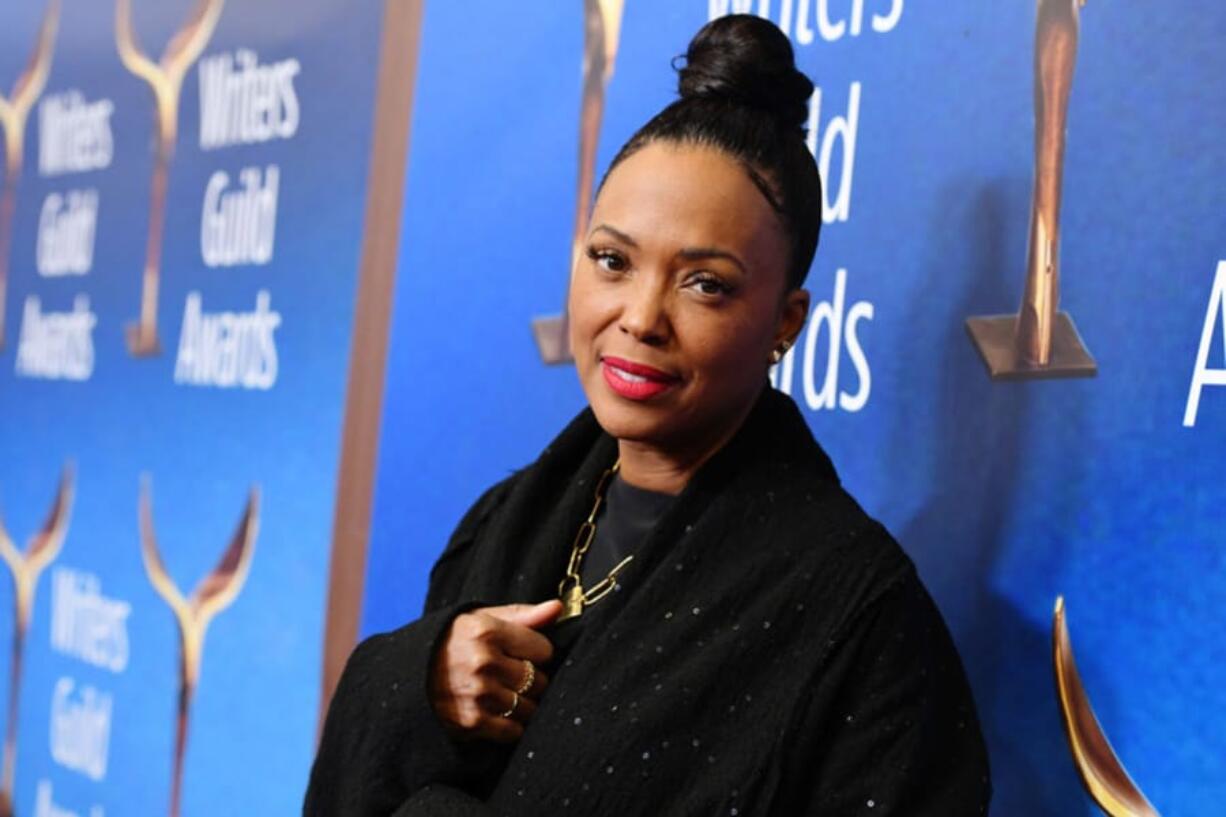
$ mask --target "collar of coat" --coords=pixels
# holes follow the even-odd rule
[[[802,583],[851,571],[861,578],[837,589],[849,601],[843,612],[852,613],[856,593],[872,595],[873,577],[902,572],[911,563],[885,531],[842,488],[835,470],[791,398],[765,385],[747,419],[729,442],[700,468],[620,575],[622,590],[584,611],[585,629],[611,626],[641,590],[666,594],[701,581],[709,582],[709,593],[776,593],[786,583]],[[533,603],[556,597],[576,532],[590,510],[596,482],[617,457],[617,446],[588,408],[577,415],[530,466],[515,473],[491,490],[458,531],[444,557],[462,556],[463,572],[438,601],[524,602]],[[745,585],[756,577],[764,585],[755,589]]]

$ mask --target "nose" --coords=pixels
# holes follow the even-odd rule
[[[644,343],[657,346],[666,343],[672,331],[669,319],[667,282],[655,276],[641,274],[630,280],[624,290],[625,298],[619,318],[618,325],[621,331]]]

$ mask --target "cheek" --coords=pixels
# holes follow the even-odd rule
[[[772,333],[763,329],[770,317],[758,315],[754,314],[722,315],[719,320],[692,321],[684,328],[691,359],[699,376],[707,374],[705,386],[736,391],[741,384],[750,382],[757,383],[766,371],[769,351],[763,351],[769,344]]]
[[[591,277],[580,270],[578,274],[572,277],[567,303],[569,340],[577,364],[584,367],[594,339],[608,322],[606,315],[608,307],[600,296],[600,290],[592,285]]]

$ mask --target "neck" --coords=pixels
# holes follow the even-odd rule
[[[681,493],[695,473],[731,439],[744,422],[754,405],[752,401],[715,435],[688,441],[681,445],[667,447],[644,441],[618,439],[620,477],[630,485],[647,490],[675,495]]]

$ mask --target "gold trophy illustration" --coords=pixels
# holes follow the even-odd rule
[[[1035,70],[1035,168],[1025,288],[1019,314],[968,318],[965,325],[992,378],[1003,380],[1094,376],[1098,370],[1068,313],[1059,311],[1060,258],[1059,229],[1068,108],[1076,62],[1079,31],[1079,9],[1086,0],[1038,0]]]
[[[132,23],[131,0],[117,0],[115,32],[119,56],[126,69],[148,83],[154,95],[156,146],[151,186],[149,226],[143,275],[139,321],[126,327],[128,348],[133,356],[151,356],[161,352],[157,333],[157,313],[162,240],[164,225],[169,166],[176,141],[178,110],[182,81],[188,69],[202,53],[216,26],[224,0],[197,0],[187,22],[171,39],[157,63],[142,53],[136,43]]]
[[[5,172],[2,192],[0,192],[0,350],[5,346],[5,320],[8,267],[12,236],[12,221],[15,210],[17,185],[22,171],[24,152],[24,133],[29,113],[45,87],[49,74],[59,16],[60,0],[50,0],[45,11],[34,50],[26,67],[16,81],[8,98],[0,96],[0,122],[5,138]]]
[[[143,562],[150,582],[171,609],[177,621],[180,638],[179,665],[179,685],[169,815],[175,817],[180,814],[183,768],[191,705],[199,676],[206,630],[212,619],[238,597],[248,575],[258,530],[259,510],[259,488],[253,485],[244,511],[229,544],[216,567],[201,580],[189,598],[183,595],[170,576],[160,556],[154,528],[150,482],[146,477],[142,482],[139,507],[139,522]]]
[[[1089,794],[1109,817],[1159,817],[1158,813],[1129,775],[1112,748],[1095,714],[1085,690],[1075,661],[1066,619],[1063,596],[1057,598],[1053,618],[1053,662],[1057,691],[1066,734],[1076,767]]]
[[[579,174],[571,260],[572,269],[580,254],[582,243],[588,224],[588,211],[594,186],[596,155],[604,108],[605,92],[613,73],[619,42],[625,0],[585,0],[585,52],[583,64],[583,85],[580,117]],[[548,364],[564,363],[572,360],[568,337],[568,322],[564,306],[562,314],[533,318],[532,328],[542,360]]]
[[[12,795],[14,790],[19,704],[25,641],[32,616],[36,587],[40,575],[59,554],[68,529],[74,494],[74,477],[72,465],[65,465],[49,514],[41,529],[29,538],[24,552],[18,549],[0,521],[0,556],[8,567],[13,579],[15,616],[11,655],[10,681],[0,794],[0,817],[13,817]]]

